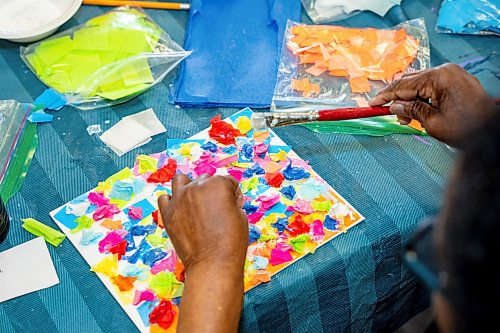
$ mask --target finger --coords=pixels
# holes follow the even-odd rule
[[[411,77],[412,76],[419,75],[429,70],[427,69],[425,70],[419,70],[411,72],[407,72],[402,74],[401,78]]]
[[[430,72],[425,72],[418,75],[402,78],[393,82],[367,103],[371,106],[379,106],[395,100],[400,100],[411,101],[420,98],[428,99],[431,98],[431,89],[426,89],[427,86],[432,87],[432,78]]]
[[[395,101],[390,107],[390,112],[393,114],[401,116],[406,116],[404,107],[401,101]]]
[[[169,207],[170,199],[171,199],[169,195],[165,194],[162,194],[158,199],[158,205],[160,212],[163,218],[164,216],[165,217],[167,213]],[[162,219],[165,220],[164,218]]]
[[[211,177],[209,174],[205,173],[199,176],[194,180],[193,181],[193,182],[201,184],[205,182],[207,179]]]
[[[412,120],[413,119],[402,116],[397,115],[397,120],[400,125],[408,125]]]
[[[410,101],[397,101],[392,105],[390,109],[391,113],[395,114],[402,118],[411,119],[415,119],[424,124],[425,120],[433,113],[438,111],[430,105],[426,103],[419,100],[408,102]]]
[[[228,184],[231,188],[231,193],[233,193],[234,197],[239,208],[242,208],[244,204],[244,197],[239,186],[239,183],[234,177],[230,176],[224,176],[224,178],[227,182]]]
[[[176,192],[177,191],[184,186],[185,186],[191,182],[191,181],[188,176],[182,173],[179,173],[175,175],[172,180],[172,196],[174,196]]]
[[[417,72],[411,72],[403,73],[401,77],[402,78],[406,78],[420,74],[420,71],[415,71]]]
[[[403,106],[400,101],[396,101],[395,103],[391,105],[390,110],[391,113],[397,115],[398,122],[402,125],[407,125],[413,120],[405,114],[404,106]]]
[[[162,195],[158,197],[158,205],[160,209],[165,208],[167,207],[170,201],[171,197],[167,194],[162,194]]]
[[[230,182],[233,187],[239,189],[239,183],[234,177],[230,176],[226,176],[223,178],[225,178]]]
[[[237,205],[239,208],[243,208],[244,204],[244,197],[242,192],[240,188],[238,187],[237,187],[235,195]]]

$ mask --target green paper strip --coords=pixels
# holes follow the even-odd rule
[[[380,136],[384,136],[392,134],[403,134],[420,135],[424,136],[428,134],[414,129],[408,126],[403,126],[398,123],[395,116],[383,116],[379,117],[327,122],[318,122],[305,124],[301,125],[317,133],[329,133],[346,134],[359,135]]]
[[[23,222],[22,227],[32,234],[36,236],[40,236],[44,237],[45,241],[46,241],[54,246],[58,247],[66,237],[64,234],[36,220],[31,218],[21,219]]]

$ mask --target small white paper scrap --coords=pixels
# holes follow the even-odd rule
[[[123,118],[131,118],[138,122],[141,125],[145,127],[151,131],[150,136],[153,136],[162,133],[166,132],[166,129],[157,117],[153,109],[151,108]]]
[[[52,261],[45,241],[42,236],[0,253],[0,303],[7,300],[49,287],[53,286],[59,283],[59,279]]]
[[[91,125],[86,128],[88,129],[86,129],[89,135],[98,134],[102,132],[101,128],[99,124],[94,124],[96,125]]]
[[[302,0],[303,4],[314,23],[324,23],[334,21],[343,20],[358,12],[368,10],[373,12],[383,17],[393,6],[400,5],[401,0],[379,0],[375,1],[371,0],[339,0],[335,1],[329,0],[316,0],[312,8],[311,1],[306,0]]]
[[[128,118],[124,118],[109,129],[100,136],[100,139],[120,156],[126,153],[150,137],[150,131],[146,128],[138,123],[134,119]]]
[[[152,140],[151,136],[166,132],[166,129],[156,116],[153,109],[147,109],[147,110],[125,117],[101,135],[100,139],[119,156],[121,156],[134,149],[146,144]]]

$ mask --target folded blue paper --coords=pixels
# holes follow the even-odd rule
[[[33,104],[43,106],[44,109],[56,110],[60,110],[64,106],[67,104],[66,97],[62,94],[59,93],[52,89],[46,89],[41,95],[36,98]]]
[[[270,106],[274,89],[282,40],[287,18],[296,21],[300,20],[301,4],[299,0],[239,0],[235,1],[219,0],[195,0],[191,2],[190,17],[184,48],[194,52],[181,65],[178,77],[173,86],[172,94],[175,103],[183,107],[250,107],[261,108]]]
[[[500,34],[500,0],[444,0],[441,5],[436,26],[436,30],[440,32],[467,34]]]
[[[53,115],[47,114],[42,110],[38,111],[37,111],[31,114],[31,115],[26,119],[32,123],[40,123],[51,122],[53,119]]]

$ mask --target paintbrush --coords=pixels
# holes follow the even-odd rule
[[[251,121],[252,127],[257,130],[312,122],[331,121],[345,120],[381,116],[390,115],[389,106],[383,106],[379,107],[353,108],[343,108],[328,110],[293,112],[289,111],[273,112],[256,112],[252,114]]]

